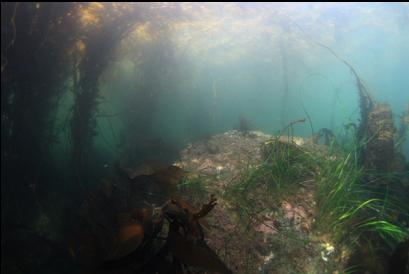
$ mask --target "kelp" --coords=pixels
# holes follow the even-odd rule
[[[144,236],[144,231],[142,223],[140,220],[136,220],[132,218],[131,214],[126,213],[118,214],[118,232],[116,236],[107,260],[113,260],[117,258],[122,258],[131,253],[138,248],[141,244],[143,240]]]
[[[362,165],[368,170],[379,172],[387,172],[391,171],[391,164],[395,157],[395,153],[394,138],[396,129],[395,128],[391,109],[389,105],[377,103],[372,108],[367,115],[366,127],[365,131],[366,131],[367,140],[363,147],[361,157]]]
[[[213,251],[209,248],[204,240],[203,229],[199,221],[209,214],[216,204],[216,198],[212,195],[207,204],[202,205],[201,210],[194,210],[190,204],[183,200],[170,200],[154,211],[147,208],[136,208],[129,213],[118,213],[116,231],[106,227],[105,234],[107,238],[113,238],[112,242],[106,250],[102,248],[103,252],[98,252],[97,247],[105,246],[99,242],[103,239],[90,230],[87,237],[77,239],[83,247],[82,249],[70,249],[74,259],[86,269],[90,270],[94,269],[104,273],[113,273],[120,269],[132,269],[133,273],[175,273],[175,269],[185,269],[191,267],[218,273],[232,273]],[[164,223],[166,219],[167,233]]]
[[[292,133],[294,132],[293,127],[296,124],[304,123],[306,120],[305,118],[301,118],[301,119],[294,120],[289,123],[284,127],[280,130],[280,135],[286,134],[287,132],[287,136],[291,136],[295,135]]]
[[[244,135],[248,135],[249,133],[254,127],[250,122],[249,120],[243,117],[239,117],[237,125],[236,124],[235,129],[239,131],[240,133]]]
[[[88,183],[96,181],[93,145],[93,137],[96,133],[96,114],[100,98],[99,85],[100,76],[113,61],[117,47],[133,29],[134,23],[150,21],[160,29],[164,17],[171,21],[175,14],[167,15],[163,11],[177,11],[177,5],[171,7],[165,4],[145,3],[122,4],[114,3],[10,3],[1,3],[1,117],[2,223],[22,223],[28,226],[34,226],[39,219],[46,214],[51,219],[50,223],[57,223],[60,229],[69,231],[74,224],[71,220],[76,218],[72,213],[78,209],[79,202],[92,191]],[[66,114],[71,123],[66,129],[70,136],[70,140],[61,139],[57,128],[62,104],[71,103],[69,91],[73,92],[73,104],[72,113],[68,110]],[[60,141],[67,141],[71,147],[71,165],[63,165],[66,155],[62,154],[60,159],[59,149],[55,155],[53,150]],[[107,182],[102,194],[106,199],[112,196],[114,184]],[[18,234],[12,234],[18,243]],[[11,235],[11,231],[5,231],[4,235]],[[147,74],[157,69],[153,66]],[[43,272],[33,268],[31,272]],[[9,248],[10,239],[4,249]],[[162,52],[162,46],[155,53]],[[158,13],[156,19],[151,15]],[[153,76],[152,83],[157,80]],[[151,7],[156,7],[153,13]]]
[[[123,14],[105,22],[98,28],[89,33],[87,39],[83,41],[84,45],[83,56],[80,56],[79,64],[74,69],[74,85],[73,89],[74,95],[74,108],[71,123],[72,156],[73,164],[76,174],[77,183],[83,188],[87,187],[81,181],[85,176],[86,165],[88,161],[92,137],[96,134],[96,128],[95,113],[97,105],[97,100],[99,96],[99,78],[108,65],[112,60],[114,51],[123,38],[129,33],[136,21],[140,19],[133,9],[129,8],[128,10],[123,10]],[[110,17],[109,10],[102,16]]]
[[[56,223],[50,214],[57,205],[50,206],[44,200],[51,196],[43,194],[45,190],[60,184],[54,184],[58,179],[55,169],[56,163],[52,160],[50,148],[58,141],[54,124],[58,103],[65,89],[71,65],[69,53],[73,39],[76,35],[76,20],[69,15],[75,8],[75,3],[1,3],[1,147],[1,191],[2,239],[8,238],[1,248],[14,253],[2,262],[2,268],[11,268],[17,264],[13,260],[25,260],[16,267],[25,272],[42,272],[46,269],[56,267],[50,261],[57,261],[55,257],[50,259],[43,251],[47,249],[45,242],[36,240],[34,234],[24,239],[26,243],[31,243],[35,248],[39,258],[36,262],[22,259],[27,255],[22,250],[14,252],[15,246],[20,245],[24,234],[21,230],[14,231],[5,225],[15,223],[29,227],[34,230],[37,223],[45,216],[50,220],[50,224]],[[52,229],[46,223],[42,229],[49,233]],[[25,244],[21,248],[26,248]]]
[[[360,122],[358,128],[357,135],[357,139],[360,144],[365,144],[366,140],[371,136],[368,130],[368,126],[369,115],[373,108],[376,103],[370,94],[364,82],[352,64],[342,57],[330,47],[318,41],[313,38],[298,24],[290,18],[286,16],[286,19],[300,30],[302,34],[306,37],[308,41],[317,46],[324,49],[330,53],[334,57],[348,68],[355,80],[355,84],[358,91],[359,102],[360,112]],[[359,160],[361,164],[366,160],[364,160],[366,152],[365,146],[359,145],[358,150]]]
[[[182,169],[177,166],[173,165],[169,166],[157,163],[153,164],[144,163],[138,166],[134,169],[126,168],[118,166],[119,173],[123,175],[136,187],[142,183],[147,180],[158,184],[165,195],[173,196],[176,192],[178,183],[181,181],[185,173]]]
[[[288,44],[286,40],[285,42],[283,37],[279,43],[279,47],[281,58],[282,67],[283,75],[283,84],[284,88],[283,89],[282,101],[281,116],[281,123],[283,128],[286,124],[288,115],[287,110],[288,112],[288,105],[290,93],[289,91],[288,70],[288,55],[286,47],[288,46]]]
[[[332,140],[336,137],[335,136],[331,130],[327,128],[321,128],[318,132],[311,137],[311,142],[314,144],[318,144],[318,141],[323,138],[324,140],[324,145],[329,146],[331,141]]]
[[[105,273],[116,273],[120,271],[130,271],[134,273],[186,273],[187,269],[193,268],[220,273],[231,273],[227,267],[207,245],[204,239],[204,227],[210,227],[205,219],[217,204],[217,200],[214,195],[198,209],[172,191],[168,191],[170,185],[176,184],[183,179],[185,172],[176,166],[156,165],[152,164],[148,172],[138,167],[134,169],[140,171],[136,176],[134,170],[118,167],[118,177],[111,179],[104,179],[101,183],[100,189],[91,194],[84,202],[80,214],[82,221],[74,237],[70,242],[69,252],[73,260],[78,263],[83,270]],[[159,199],[150,200],[147,194],[152,184],[159,184],[160,190],[153,195],[160,195]],[[165,196],[166,202],[161,202]],[[132,203],[136,199],[139,203]],[[107,185],[110,190],[106,191]]]

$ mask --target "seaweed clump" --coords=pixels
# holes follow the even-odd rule
[[[240,117],[238,120],[238,125],[234,128],[237,130],[242,134],[244,135],[248,135],[249,133],[253,128],[253,127],[249,120],[243,117]]]
[[[115,17],[110,14],[111,9],[101,9],[106,12],[101,15],[109,18],[113,17],[99,27],[87,33],[87,39],[80,41],[83,46],[78,49],[77,63],[73,69],[73,82],[74,106],[71,122],[72,158],[75,175],[77,182],[81,188],[88,188],[83,182],[86,174],[86,169],[85,165],[89,163],[90,147],[92,144],[92,138],[97,134],[96,129],[96,125],[95,110],[97,109],[99,96],[99,80],[101,75],[107,67],[112,61],[117,46],[123,38],[127,36],[139,18],[133,12],[133,10],[125,7],[120,11],[122,16]]]
[[[322,139],[324,140],[324,145],[329,146],[331,142],[335,137],[335,136],[331,130],[327,128],[322,128],[317,132],[319,133],[313,134],[311,140],[313,144],[318,144],[319,140]]]
[[[106,180],[101,189],[86,200],[82,209],[83,222],[70,242],[70,254],[83,270],[94,271],[101,273],[192,273],[191,271],[209,271],[217,273],[232,273],[229,269],[204,240],[204,232],[202,224],[206,226],[205,218],[217,204],[215,196],[211,195],[207,203],[202,204],[201,209],[196,209],[186,201],[176,196],[175,190],[170,190],[170,185],[174,185],[181,180],[182,170],[174,166],[158,169],[147,166],[138,168],[132,172],[128,169],[120,168],[121,179],[115,180]],[[153,192],[152,184],[157,184],[159,191]],[[141,198],[141,193],[145,195],[145,200]],[[158,208],[155,204],[162,204]],[[158,196],[152,198],[147,196]]]
[[[372,108],[368,114],[367,125],[367,135],[370,136],[368,142],[364,148],[362,157],[363,165],[367,170],[376,170],[381,172],[390,171],[390,164],[395,156],[394,145],[394,137],[396,130],[394,126],[392,112],[390,106],[387,104],[378,103]]]

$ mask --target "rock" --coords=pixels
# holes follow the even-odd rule
[[[385,172],[390,171],[393,160],[395,154],[394,149],[394,135],[396,130],[394,126],[392,111],[388,104],[376,104],[371,110],[368,117],[366,132],[366,138],[369,140],[362,152],[362,159],[364,167],[369,170],[376,170],[380,172]]]

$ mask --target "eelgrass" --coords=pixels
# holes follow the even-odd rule
[[[300,147],[290,141],[283,141],[278,138],[273,138],[262,145],[262,151],[263,161],[258,165],[248,165],[240,175],[238,181],[231,185],[227,190],[227,196],[240,203],[241,209],[249,208],[253,206],[253,199],[274,200],[278,202],[284,197],[290,194],[297,182],[304,180],[306,176],[311,176],[311,162],[310,157],[307,152]]]
[[[180,193],[183,193],[188,195],[192,198],[199,199],[199,200],[205,197],[207,197],[207,191],[204,179],[198,175],[192,174],[189,176],[184,177],[182,181],[177,185],[177,187]]]
[[[240,208],[240,216],[249,218],[258,210],[257,205],[260,200],[271,201],[270,206],[274,207],[274,202],[279,202],[298,188],[298,183],[307,179],[315,180],[316,220],[314,225],[315,231],[328,235],[336,246],[347,246],[349,250],[356,250],[366,243],[373,244],[378,247],[391,250],[402,240],[409,236],[409,230],[407,226],[409,222],[409,204],[404,202],[405,194],[401,193],[392,182],[399,181],[399,174],[370,174],[359,165],[357,149],[359,144],[347,143],[349,149],[345,149],[334,141],[327,152],[315,151],[313,146],[311,152],[292,143],[289,136],[287,143],[275,137],[261,148],[265,159],[259,165],[246,167],[236,183],[230,185],[226,192],[228,197]],[[349,268],[347,272],[353,273],[355,266]],[[402,220],[406,220],[406,226]]]
[[[289,137],[288,141],[283,141],[278,138],[274,138],[263,145],[262,150],[264,159],[263,166],[268,172],[269,177],[267,181],[271,189],[272,188],[279,188],[283,186],[295,183],[306,176],[311,174],[311,160],[308,152],[292,142],[292,138]]]
[[[336,237],[340,237],[344,233],[343,226],[359,213],[363,208],[368,207],[376,200],[372,199],[362,199],[361,196],[365,190],[361,182],[363,171],[351,163],[351,154],[348,154],[344,159],[339,156],[323,160],[320,165],[320,169],[316,179],[316,190],[317,212],[316,226],[322,231],[338,234]]]
[[[385,191],[389,188],[381,188],[372,181],[368,182],[367,177],[362,168],[357,165],[352,153],[349,153],[344,156],[340,154],[320,160],[320,169],[316,177],[316,193],[317,209],[316,226],[317,230],[331,235],[334,242],[347,244],[356,243],[365,235],[377,235],[384,240],[389,247],[393,247],[399,242],[409,236],[409,229],[393,217],[393,212],[397,212],[401,211],[400,215],[407,218],[407,206],[399,197],[399,193],[392,191]]]
[[[359,229],[363,229],[369,231],[373,231],[379,234],[383,239],[388,240],[390,240],[387,238],[390,238],[395,241],[399,242],[405,239],[408,235],[408,230],[401,226],[396,225],[384,220],[375,220],[373,221],[369,221],[358,226]]]

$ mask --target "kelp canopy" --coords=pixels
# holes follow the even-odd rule
[[[2,169],[7,167],[7,172],[3,172],[2,179],[6,182],[17,180],[18,182],[1,184],[12,189],[10,193],[16,192],[17,196],[12,198],[8,195],[11,201],[17,201],[22,192],[33,192],[26,186],[35,185],[47,180],[44,176],[52,170],[51,154],[54,143],[61,142],[60,121],[56,121],[60,111],[58,107],[66,103],[67,91],[72,99],[72,110],[68,113],[63,125],[68,132],[71,153],[72,167],[75,171],[75,180],[83,189],[87,176],[86,167],[92,160],[88,157],[92,146],[92,138],[96,133],[96,115],[98,103],[101,98],[99,83],[101,75],[114,60],[116,51],[125,37],[130,37],[131,33],[138,32],[141,26],[156,20],[150,10],[155,4],[148,4],[83,3],[52,3],[48,4],[38,3],[2,3],[2,58],[1,62],[2,106]],[[157,9],[163,7],[157,4]]]
[[[115,62],[118,48],[128,46],[121,43],[134,37],[143,36],[150,41],[166,35],[165,30],[154,25],[169,19],[166,13],[156,12],[166,7],[166,4],[76,3],[1,3],[1,91],[1,136],[2,244],[8,253],[2,252],[2,258],[7,262],[4,267],[16,265],[13,260],[33,254],[39,257],[39,261],[21,265],[21,271],[26,272],[41,268],[44,261],[50,259],[55,245],[48,238],[36,237],[41,246],[53,247],[51,250],[27,250],[27,254],[21,253],[19,238],[24,242],[33,235],[49,234],[49,229],[60,231],[69,230],[79,201],[88,195],[88,189],[97,181],[95,160],[97,155],[93,149],[93,138],[97,131],[96,117],[98,112],[98,105],[101,101],[100,82],[102,73]],[[32,241],[23,245],[31,249]],[[144,62],[142,57],[133,62]],[[63,211],[67,211],[63,219]]]

